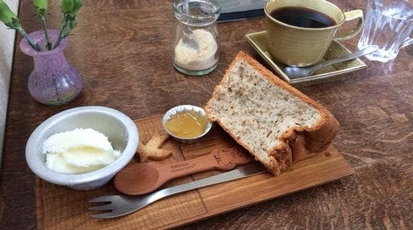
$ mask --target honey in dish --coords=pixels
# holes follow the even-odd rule
[[[187,111],[183,111],[175,114],[171,116],[169,120],[165,123],[165,127],[174,135],[178,137],[185,138],[193,138],[198,136],[202,134],[205,130],[208,124],[208,119],[202,115],[198,112],[191,110]]]

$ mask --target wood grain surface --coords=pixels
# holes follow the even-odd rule
[[[94,205],[87,202],[95,197],[114,194],[120,194],[114,187],[112,182],[101,188],[91,191],[76,191],[60,186],[56,186],[37,178],[36,183],[37,211],[37,221],[39,229],[83,229],[87,230],[119,228],[124,229],[161,229],[181,226],[196,221],[275,198],[336,180],[354,174],[353,170],[332,145],[327,150],[312,157],[299,162],[292,166],[290,170],[277,177],[268,172],[268,173],[191,191],[160,200],[139,211],[123,217],[107,220],[92,219],[88,216],[97,212],[88,211],[88,207]],[[237,147],[236,143],[219,127],[215,126],[210,133],[198,142],[190,144],[182,144],[171,138],[161,147],[174,152],[171,157],[160,163],[177,162],[193,159],[205,155],[218,148]],[[136,121],[138,129],[143,133],[150,134],[141,136],[144,143],[150,139],[154,132],[164,132],[161,124],[162,115]],[[219,171],[210,170],[206,172],[184,177],[170,181],[163,187],[168,187],[219,174]]]
[[[69,38],[69,45],[65,51],[68,61],[80,71],[84,81],[84,87],[80,97],[68,105],[53,107],[44,106],[34,101],[28,93],[27,79],[33,67],[33,60],[16,48],[13,65],[5,135],[0,187],[0,229],[41,229],[45,226],[37,223],[37,218],[43,214],[36,212],[36,180],[25,161],[25,145],[30,134],[42,121],[55,114],[66,109],[84,105],[103,105],[120,110],[135,120],[162,114],[172,107],[181,104],[204,105],[209,98],[214,87],[221,79],[226,69],[240,49],[265,64],[244,38],[245,34],[265,30],[265,22],[263,18],[219,24],[220,40],[220,62],[218,68],[209,75],[198,77],[185,76],[174,70],[171,61],[171,32],[174,23],[171,0],[158,1],[142,0],[96,0],[85,1],[78,18],[79,25]],[[304,93],[318,101],[330,110],[341,124],[341,129],[333,144],[355,171],[355,175],[340,180],[220,215],[182,227],[182,229],[406,229],[413,229],[413,104],[413,45],[401,50],[396,60],[388,63],[374,62],[361,58],[368,65],[366,69],[351,73],[338,81],[297,88]],[[21,0],[19,11],[23,26],[30,32],[41,28],[31,0]],[[365,10],[366,0],[331,0],[344,10],[359,8]],[[50,27],[58,28],[61,17],[56,1],[50,1]],[[56,216],[65,215],[69,219],[83,213],[83,209],[74,208],[68,214],[56,212]],[[354,52],[358,40],[357,36],[341,43]],[[58,223],[59,219],[49,215],[50,221]],[[48,194],[45,199],[53,199],[54,194]],[[76,225],[62,229],[77,229]],[[17,45],[22,36],[17,36]],[[84,218],[82,223],[91,220]]]

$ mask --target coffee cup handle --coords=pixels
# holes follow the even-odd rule
[[[337,33],[334,38],[336,40],[344,40],[349,39],[353,37],[358,34],[361,30],[363,26],[364,22],[363,11],[361,10],[354,10],[350,11],[344,12],[345,17],[345,21],[343,22],[346,22],[354,20],[358,20],[357,24],[355,26],[352,30],[340,33]]]

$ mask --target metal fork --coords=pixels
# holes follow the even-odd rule
[[[146,195],[140,196],[118,195],[111,195],[98,197],[91,200],[88,202],[97,203],[108,203],[98,206],[90,207],[89,210],[97,211],[101,211],[102,213],[91,215],[92,218],[104,219],[124,216],[139,210],[158,200],[180,193],[228,181],[263,173],[267,171],[261,164],[255,162],[244,166],[241,166],[233,170],[202,179],[160,190]]]

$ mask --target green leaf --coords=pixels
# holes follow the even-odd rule
[[[75,19],[76,20],[71,20],[69,23],[69,28],[70,30],[74,29],[77,25],[77,20]]]
[[[65,14],[69,15],[74,18],[80,9],[83,3],[83,0],[60,0],[60,5],[61,11]]]
[[[80,9],[83,3],[83,0],[74,0],[74,5],[72,13],[72,16],[76,15]]]
[[[12,20],[9,24],[10,26],[8,27],[15,28],[19,28],[21,27],[21,23],[19,19],[16,17],[17,18],[12,18]]]
[[[73,10],[74,2],[73,0],[60,0],[60,7],[61,11],[65,14],[68,14]]]
[[[37,11],[47,11],[48,7],[48,0],[33,0],[33,3]]]
[[[18,20],[17,15],[11,11],[7,4],[4,1],[0,0],[0,21],[4,23],[5,24],[10,27],[8,24],[11,24],[14,18]]]

